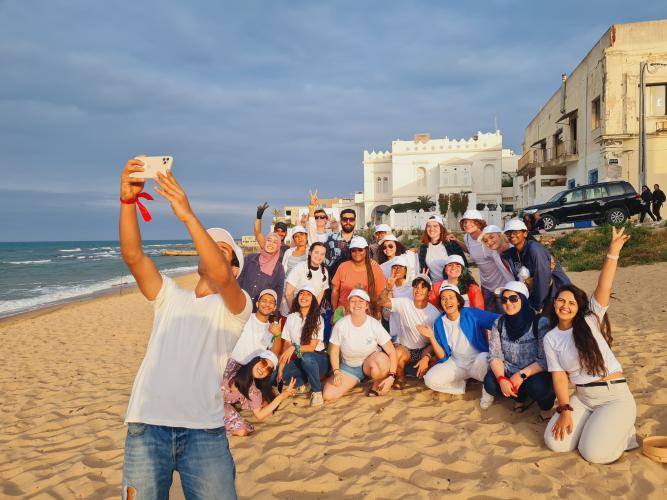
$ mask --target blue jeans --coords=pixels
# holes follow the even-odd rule
[[[527,378],[520,386],[517,397],[510,397],[519,402],[524,402],[529,398],[537,402],[541,410],[545,411],[552,408],[555,400],[555,395],[553,387],[551,374],[548,372],[542,372]],[[485,390],[490,394],[496,397],[504,397],[499,384],[493,371],[489,369],[483,382]]]
[[[283,368],[283,379],[284,383],[288,384],[293,376],[296,380],[296,387],[303,385],[306,381],[310,384],[312,392],[322,392],[321,378],[327,375],[330,370],[330,365],[329,358],[326,352],[309,352],[303,354],[303,359],[298,358],[291,361]]]
[[[122,499],[126,500],[128,487],[133,487],[136,491],[136,499],[167,499],[174,470],[179,472],[184,493],[187,499],[236,499],[235,481],[236,469],[229,447],[224,426],[214,429],[195,429],[161,426],[139,423],[129,423],[125,444],[122,487]]]

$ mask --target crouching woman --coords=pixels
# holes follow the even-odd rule
[[[294,379],[287,389],[274,398],[271,388],[271,375],[278,363],[277,356],[270,350],[261,350],[253,353],[241,363],[230,357],[223,378],[222,388],[224,403],[224,423],[227,435],[246,436],[254,432],[254,428],[237,410],[237,406],[242,410],[252,410],[257,420],[264,420],[273,414],[283,400],[294,395]]]
[[[367,396],[381,396],[387,394],[396,380],[397,358],[395,349],[390,336],[378,320],[368,315],[371,302],[369,296],[364,290],[356,289],[349,294],[349,304],[350,314],[336,322],[330,339],[329,352],[333,375],[326,381],[323,392],[324,400],[337,400],[366,378],[370,378],[373,382]]]
[[[417,326],[419,333],[429,339],[438,360],[428,371],[423,378],[426,386],[435,391],[452,394],[464,394],[466,387],[466,380],[470,377],[482,382],[488,370],[488,343],[486,330],[490,330],[499,315],[478,309],[464,306],[464,299],[455,285],[444,283],[440,289],[440,300],[444,313],[435,323],[433,329],[426,325]],[[482,404],[486,404],[494,399],[482,387]]]

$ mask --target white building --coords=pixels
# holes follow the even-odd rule
[[[502,147],[502,135],[497,131],[493,133],[479,133],[468,139],[431,139],[429,134],[416,134],[413,141],[396,140],[392,142],[391,151],[377,152],[364,151],[364,191],[354,197],[362,224],[379,222],[393,204],[417,201],[419,196],[429,196],[437,203],[439,193],[447,194],[468,192],[471,208],[485,204],[492,210],[504,203],[508,205],[515,199],[512,187],[502,189],[504,168],[510,175],[516,171],[518,158],[513,152]]]

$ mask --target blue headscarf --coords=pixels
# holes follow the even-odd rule
[[[535,317],[535,313],[528,300],[523,294],[517,292],[521,302],[521,308],[519,312],[513,315],[503,314],[504,318],[504,325],[507,335],[511,341],[515,341],[522,337],[531,326]]]

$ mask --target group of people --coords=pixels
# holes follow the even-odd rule
[[[665,193],[660,188],[658,184],[655,183],[653,193],[647,185],[642,185],[642,190],[640,194],[641,201],[639,225],[643,223],[647,214],[656,224],[661,223],[662,219],[660,212],[662,206],[667,200]]]
[[[481,382],[480,407],[486,411],[497,398],[510,398],[519,414],[536,401],[546,426],[545,444],[554,451],[578,450],[586,460],[596,463],[613,463],[626,450],[637,446],[634,429],[636,407],[620,365],[611,350],[611,330],[606,313],[620,252],[629,236],[614,227],[606,259],[592,297],[573,284],[549,250],[531,238],[524,222],[513,218],[502,228],[488,224],[477,210],[466,210],[460,221],[462,239],[449,232],[439,214],[429,217],[418,248],[407,248],[386,224],[376,225],[373,243],[356,234],[356,213],[349,208],[340,212],[339,231],[330,231],[326,212],[317,206],[317,193],[311,195],[306,225],[289,228],[277,223],[266,236],[261,234],[261,217],[267,205],[259,205],[255,225],[261,252],[244,256],[227,230],[219,228],[204,229],[190,207],[187,196],[172,174],[156,178],[156,192],[168,200],[175,215],[184,223],[199,254],[199,280],[194,291],[183,289],[159,271],[144,253],[134,205],[145,184],[129,174],[142,171],[141,159],[128,161],[121,178],[120,238],[122,255],[144,296],[154,304],[155,316],[146,354],[135,380],[128,409],[123,484],[123,497],[140,490],[149,498],[168,492],[173,470],[179,470],[184,491],[205,497],[207,491],[217,491],[217,497],[234,498],[234,466],[226,436],[247,436],[255,429],[242,412],[252,412],[258,422],[271,417],[285,400],[299,394],[309,395],[312,407],[340,399],[361,382],[368,381],[367,397],[381,397],[405,387],[407,377],[422,379],[427,390],[463,395],[469,378]],[[479,284],[469,270],[469,258],[479,270]]]

